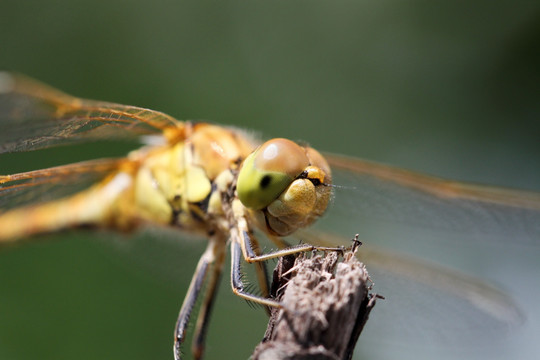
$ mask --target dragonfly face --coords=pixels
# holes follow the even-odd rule
[[[207,320],[217,282],[222,272],[227,243],[231,243],[233,291],[244,298],[270,306],[280,305],[264,297],[267,292],[266,273],[261,261],[284,254],[313,249],[310,245],[287,249],[282,237],[310,225],[325,212],[331,196],[331,181],[360,195],[354,199],[338,189],[336,199],[346,204],[331,210],[341,219],[353,219],[349,236],[358,231],[360,219],[374,217],[397,223],[428,225],[440,229],[460,230],[472,234],[489,234],[502,239],[514,238],[533,244],[540,242],[540,196],[536,194],[453,182],[361,160],[332,155],[326,156],[332,167],[332,175],[326,159],[312,148],[283,139],[273,139],[260,146],[240,131],[208,124],[181,122],[163,113],[135,107],[78,99],[24,77],[4,73],[0,78],[0,152],[26,151],[105,138],[137,138],[148,135],[158,137],[160,141],[131,152],[126,158],[96,160],[16,174],[0,176],[0,243],[81,225],[130,230],[142,224],[156,224],[206,234],[210,241],[199,262],[178,319],[175,334],[175,356],[179,357],[192,306],[204,282],[208,283],[195,331],[193,352],[197,358],[202,356]],[[428,288],[438,288],[470,304],[479,311],[506,322],[511,322],[517,317],[513,303],[499,291],[468,276],[377,252],[364,251],[367,265],[381,268],[393,275],[418,281]],[[240,279],[240,262],[242,258],[255,264],[263,296],[259,297],[246,292]],[[275,253],[261,254],[252,230],[257,225],[282,249]],[[328,246],[338,242],[334,236],[309,234],[306,241]],[[77,184],[77,191],[63,192],[71,184]],[[349,213],[341,217],[339,210]]]
[[[330,189],[331,181],[330,169],[325,159],[315,150],[309,147],[303,147],[287,139],[273,139],[263,144],[246,158],[238,175],[237,190],[240,201],[249,209],[261,228],[273,234],[280,236],[286,236],[298,229],[309,225],[324,213],[328,204],[331,193]]]

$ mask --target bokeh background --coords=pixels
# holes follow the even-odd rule
[[[163,111],[181,119],[201,119],[251,129],[269,138],[279,136],[305,140],[320,149],[371,159],[454,179],[540,190],[540,3],[530,1],[464,2],[428,1],[183,1],[9,0],[0,2],[0,68],[24,73],[77,96],[141,106]],[[0,359],[171,359],[173,324],[204,241],[183,241],[181,251],[169,257],[171,272],[162,276],[150,263],[165,263],[158,251],[149,250],[142,262],[124,257],[126,239],[115,239],[105,232],[72,232],[0,250]],[[232,295],[225,278],[209,332],[207,355],[208,359],[246,359],[266,328],[265,314]],[[0,173],[10,173],[101,156],[124,154],[128,144],[99,144],[1,156]],[[454,358],[453,352],[422,349],[422,345],[387,343],[376,329],[393,328],[393,323],[378,324],[376,311],[384,312],[384,303],[378,305],[359,343],[359,359]],[[528,318],[506,350],[490,357],[531,359],[540,357],[537,341],[540,313],[532,304],[539,302],[538,291],[518,293]],[[519,269],[501,279],[498,274],[483,275],[512,289],[521,281],[519,289],[538,288],[538,248],[508,248],[498,245],[487,253],[509,252],[509,262],[502,269]],[[150,244],[170,241],[170,234],[146,233],[137,238]],[[446,243],[434,252],[449,250]]]

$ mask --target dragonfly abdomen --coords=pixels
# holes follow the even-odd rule
[[[101,225],[108,224],[111,220],[112,212],[119,197],[133,185],[131,176],[123,172],[118,172],[102,182],[86,190],[69,197],[53,201],[15,209],[0,215],[0,242],[8,242],[42,233],[47,233],[84,225]]]

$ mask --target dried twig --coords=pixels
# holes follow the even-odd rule
[[[330,359],[334,360],[351,359],[355,345],[378,296],[369,294],[369,276],[364,266],[354,255],[360,242],[356,242],[352,250],[345,253],[342,260],[338,252],[332,252],[323,257],[319,255],[281,258],[275,270],[271,294],[285,305],[283,309],[273,309],[265,336],[252,355],[253,360],[278,359],[282,360],[303,359]]]

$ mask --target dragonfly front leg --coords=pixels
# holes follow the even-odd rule
[[[237,295],[249,301],[272,307],[282,307],[279,302],[263,297],[248,293],[244,289],[244,285],[242,281],[242,275],[240,262],[243,258],[248,262],[260,263],[268,259],[315,250],[328,251],[344,251],[343,247],[320,247],[307,244],[303,244],[290,248],[279,250],[263,255],[256,255],[251,245],[251,239],[248,232],[243,232],[243,236],[238,236],[238,230],[234,229],[231,233],[233,234],[233,238],[231,242],[231,254],[232,258],[231,267],[231,283],[233,292]]]
[[[246,262],[259,264],[269,259],[316,250],[327,251],[344,251],[344,247],[324,247],[305,244],[301,244],[297,246],[285,248],[265,254],[259,254],[258,245],[256,241],[252,236],[246,218],[245,209],[239,200],[235,199],[232,204],[232,215],[234,219],[235,226],[230,229],[231,239],[231,254],[232,258],[231,267],[231,284],[233,292],[237,295],[247,300],[273,307],[281,307],[280,303],[264,297],[248,293],[244,290],[244,286],[241,279],[242,276],[240,263],[242,256]],[[278,241],[278,246],[283,246],[286,242]],[[263,288],[263,294],[267,296],[264,292],[269,292]]]
[[[262,261],[254,262],[257,279],[259,284],[262,297],[267,298],[270,294],[269,290],[270,284],[268,276],[268,272],[266,267],[266,263]],[[251,238],[251,252],[257,256],[261,254],[261,250],[257,241],[252,235]]]
[[[204,337],[206,332],[208,316],[212,306],[216,288],[220,276],[223,263],[223,247],[222,242],[212,239],[200,259],[198,263],[179,314],[175,328],[173,352],[175,360],[181,360],[181,346],[185,338],[186,330],[188,326],[191,313],[199,295],[208,273],[209,267],[214,264],[214,270],[205,300],[202,306],[198,321],[196,333],[194,337],[194,341],[197,345],[199,356],[195,355],[197,359],[201,356],[204,346]]]
[[[231,243],[231,255],[232,259],[231,264],[231,284],[233,292],[237,295],[249,301],[252,301],[266,306],[275,307],[281,307],[280,303],[276,301],[263,297],[248,293],[244,289],[244,285],[242,281],[242,277],[241,266],[240,262],[242,259],[242,249],[238,241],[233,240]]]
[[[255,250],[257,247],[256,241],[252,237],[248,224],[244,207],[238,199],[234,199],[232,207],[233,214],[236,224],[233,235],[231,231],[233,241],[239,242],[245,261],[249,263],[260,262],[279,257],[317,250],[318,251],[333,251],[344,252],[345,248],[343,247],[332,247],[318,246],[307,244],[300,244],[295,246],[283,248],[261,255],[257,254]],[[280,247],[284,246],[286,243],[279,238],[272,236],[269,238]]]

